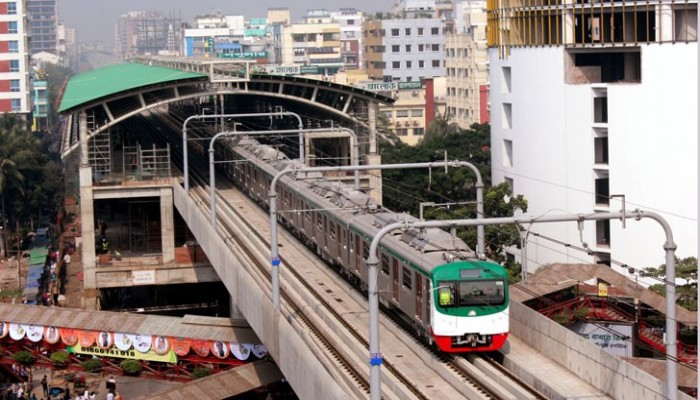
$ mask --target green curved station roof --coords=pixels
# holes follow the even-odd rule
[[[124,63],[91,70],[71,77],[68,82],[58,112],[64,112],[85,104],[107,96],[141,87],[197,78],[202,79],[207,78],[207,75],[188,72],[168,68],[153,66],[137,63]]]

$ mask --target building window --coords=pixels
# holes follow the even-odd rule
[[[397,28],[393,29],[391,29],[391,36],[394,37],[398,37],[399,35],[399,29]]]
[[[505,66],[503,67],[502,68],[502,88],[501,92],[504,93],[510,93],[511,91],[511,67]]]
[[[423,128],[414,128],[413,132],[415,136],[423,136],[425,132],[425,129]]]
[[[10,80],[10,91],[13,92],[20,92],[20,80],[16,79],[12,79],[14,80]]]
[[[355,24],[355,20],[353,19],[348,19],[347,21],[347,25],[353,25]]]
[[[400,69],[400,61],[393,61],[392,64],[392,68],[395,69]]]
[[[405,46],[405,50],[408,54],[409,53],[412,51],[412,46],[409,44]]]
[[[400,129],[396,129],[396,135],[399,136],[408,136],[408,129],[402,128]]]
[[[418,36],[423,36],[424,28],[417,28],[417,32]]]
[[[408,117],[409,115],[409,110],[397,110],[396,112],[396,116],[397,118],[401,118]]]
[[[406,68],[412,68],[412,61],[406,61]]]
[[[14,15],[17,13],[17,9],[16,2],[8,2],[7,5],[7,14],[10,15]]]
[[[414,117],[423,117],[423,109],[412,109],[411,112],[411,116]]]
[[[431,30],[431,35],[439,35],[439,28],[437,27],[432,27]]]
[[[411,34],[411,28],[405,28],[405,34],[406,36],[410,36]]]
[[[594,123],[608,123],[608,100],[607,95],[603,97],[594,97]]]
[[[596,241],[598,246],[609,247],[610,245],[610,220],[601,220],[596,222]]]
[[[503,166],[506,167],[513,167],[513,148],[512,141],[510,140],[505,140],[504,138],[503,143]]]
[[[595,198],[596,196],[595,204],[599,206],[609,206],[610,202],[609,195],[610,191],[609,186],[609,178],[596,178],[595,181]]]
[[[424,68],[424,62],[423,60],[419,60],[418,62],[419,68]]]
[[[424,45],[422,44],[418,44],[418,51],[421,52],[424,50]]]
[[[18,32],[18,25],[17,21],[9,21],[8,24],[8,33],[13,34],[19,33]]]
[[[594,140],[594,146],[595,150],[594,159],[595,164],[599,164],[606,165],[608,164],[608,137],[595,137]]]
[[[9,48],[8,52],[11,53],[18,53],[19,51],[19,45],[18,41],[9,41]]]
[[[21,111],[21,99],[11,99],[11,111]]]
[[[502,119],[503,117],[502,126],[505,129],[512,129],[512,104],[510,103],[503,103],[502,105],[503,109],[503,112]]]
[[[440,66],[440,60],[432,60],[432,67],[437,68],[441,67]]]
[[[392,45],[392,51],[393,53],[397,53],[400,52],[400,45]]]
[[[432,51],[440,51],[440,45],[438,44],[432,44],[431,47]]]
[[[19,72],[20,70],[20,64],[19,60],[10,60],[10,72]]]

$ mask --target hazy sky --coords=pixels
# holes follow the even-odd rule
[[[323,8],[332,11],[342,8],[355,8],[366,13],[384,12],[389,11],[397,0],[214,0],[58,0],[59,19],[65,21],[68,26],[77,28],[79,42],[90,42],[100,40],[110,45],[114,40],[114,27],[120,15],[129,11],[143,10],[148,11],[161,11],[167,16],[173,15],[180,18],[185,22],[192,22],[194,16],[210,13],[214,9],[220,10],[225,14],[239,14],[249,17],[265,17],[268,8],[279,7],[285,7],[290,9],[293,21],[297,20],[309,9],[316,9]]]

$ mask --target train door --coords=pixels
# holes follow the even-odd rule
[[[416,298],[415,310],[416,318],[422,321],[423,317],[423,277],[420,273],[416,273],[416,291],[415,300]]]
[[[362,250],[363,241],[360,235],[356,235],[355,246],[356,244],[355,251],[355,255],[356,259],[355,266],[355,272],[358,273],[361,267],[363,261],[362,258],[363,251]]]
[[[354,270],[356,269],[355,265],[356,259],[353,255],[353,252],[357,253],[355,247],[356,239],[356,235],[349,231],[348,230],[349,239],[348,252],[348,256],[347,269],[350,270]]]
[[[392,261],[393,283],[393,298],[398,304],[400,297],[400,286],[399,279],[400,275],[399,262],[395,257]]]
[[[430,312],[432,299],[432,295],[430,281],[429,277],[423,277],[424,285],[423,284],[425,294],[424,308],[424,320],[423,318],[424,325],[430,325]]]
[[[337,226],[338,233],[337,234],[337,258],[341,260],[339,261],[343,264],[345,259],[344,254],[345,232],[344,228],[341,223],[338,223]]]
[[[323,245],[325,250],[327,251],[329,250],[328,245],[329,230],[328,223],[328,219],[326,215],[324,213],[323,218],[323,231],[322,235],[323,239]]]

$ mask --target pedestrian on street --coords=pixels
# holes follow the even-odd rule
[[[43,390],[44,396],[48,398],[49,394],[48,386],[47,375],[44,375],[41,381],[42,388]]]

